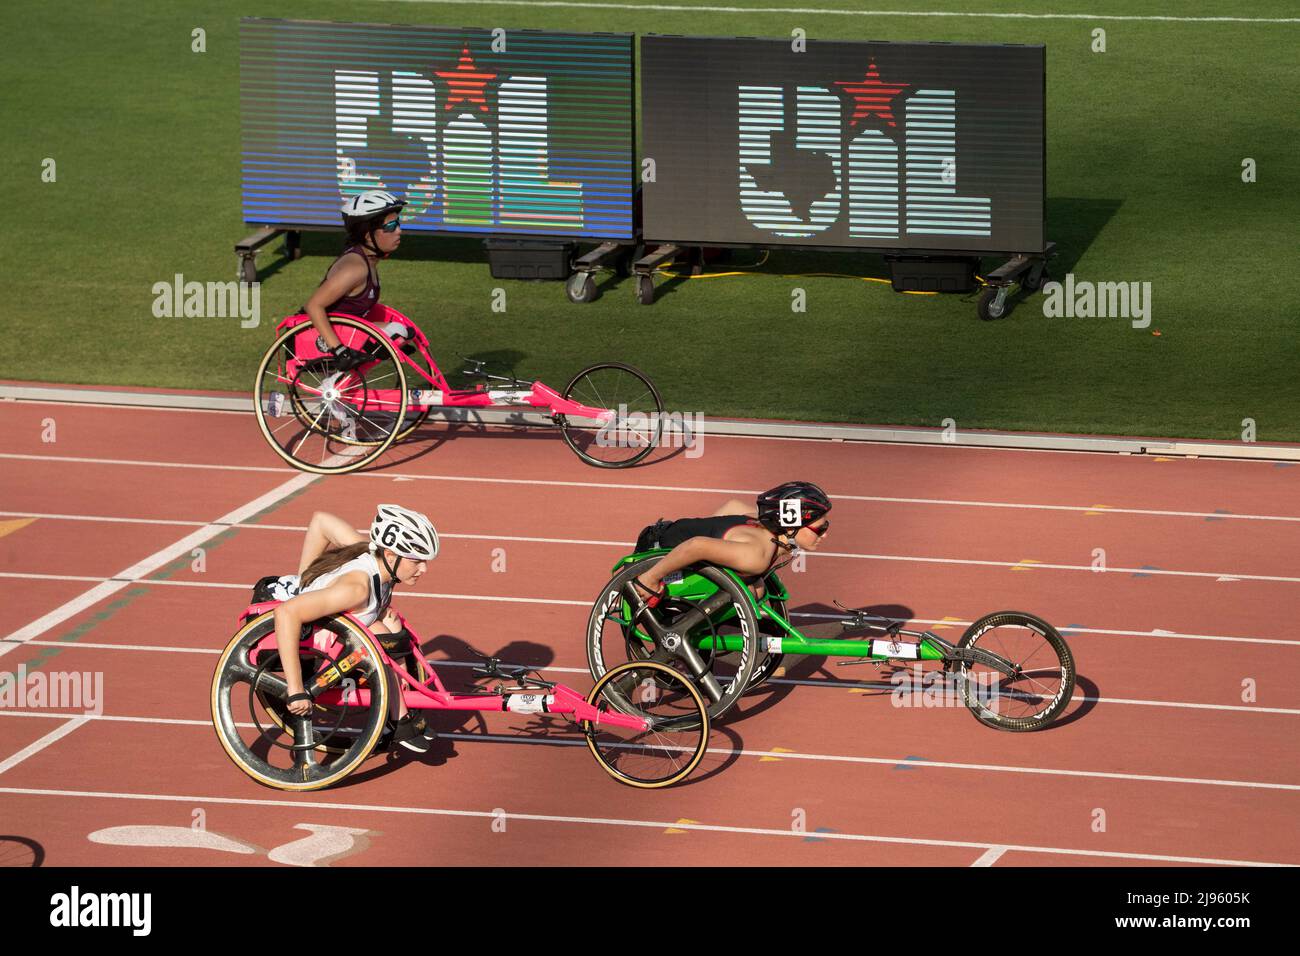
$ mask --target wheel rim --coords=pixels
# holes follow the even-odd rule
[[[738,593],[733,581],[717,569],[705,567],[699,570],[716,588],[727,592],[731,604],[714,615],[714,619],[692,629],[690,635],[694,644],[703,637],[737,635],[745,638],[741,651],[710,653],[705,648],[698,651],[721,687],[722,695],[717,702],[705,697],[710,717],[715,720],[732,708],[751,682],[756,660],[756,625],[745,596]],[[624,588],[629,580],[655,563],[658,558],[649,558],[629,566],[610,581],[593,607],[588,626],[588,659],[593,677],[599,679],[620,664],[648,659],[640,636],[628,636],[632,625]],[[659,650],[653,659],[685,677],[687,673],[685,661]],[[628,689],[617,683],[611,686],[611,696]],[[677,601],[683,610],[695,602]],[[728,622],[718,624],[717,618],[728,617]]]
[[[993,653],[1016,666],[1016,674],[1007,675],[984,663],[964,662],[957,674],[963,698],[977,718],[992,725],[1010,729],[1036,729],[1050,723],[1068,705],[1075,682],[1075,668],[1068,647],[1049,625],[1028,615],[1002,614],[983,619],[971,627],[960,643],[959,647],[972,647]]]
[[[375,460],[387,449],[410,416],[406,415],[405,370],[393,349],[358,322],[335,317],[331,321],[345,344],[374,350],[380,359],[366,368],[343,372],[336,367],[331,356],[315,356],[315,333],[310,326],[298,326],[283,333],[266,353],[258,371],[254,397],[258,423],[264,437],[281,458],[304,470],[324,474],[351,471]],[[312,356],[308,362],[297,359],[300,354]]]
[[[647,719],[650,725],[645,731],[584,721],[582,727],[590,749],[604,770],[621,782],[643,788],[656,788],[670,785],[683,779],[693,771],[706,751],[709,737],[709,721],[704,700],[692,683],[670,668],[651,663],[625,665],[610,671],[596,684],[587,701],[605,713],[611,710]],[[621,694],[610,695],[610,684],[628,681],[639,691],[629,698]]]
[[[614,412],[613,418],[601,419],[567,415],[556,416],[566,442],[577,455],[588,463],[602,467],[624,467],[642,460],[659,442],[663,428],[663,405],[657,390],[645,375],[629,366],[616,363],[606,363],[583,370],[569,384],[563,393],[565,398],[588,406]]]
[[[349,774],[374,750],[387,718],[388,686],[379,652],[365,632],[341,617],[318,624],[309,642],[300,645],[300,655],[320,664],[314,672],[320,674],[357,650],[365,655],[339,686],[358,687],[369,701],[320,705],[308,719],[288,718],[293,725],[292,735],[283,727],[288,716],[283,699],[284,683],[274,642],[274,612],[268,612],[246,625],[228,645],[219,662],[212,687],[212,713],[218,737],[231,760],[248,775],[263,784],[285,790],[311,790],[328,786]],[[276,700],[269,708],[262,701]]]

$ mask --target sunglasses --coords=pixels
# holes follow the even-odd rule
[[[381,231],[391,234],[400,228],[401,224],[399,219],[395,219],[385,223],[380,228]]]
[[[806,525],[805,528],[810,531],[819,538],[825,534],[829,530],[830,524],[829,519],[825,519],[821,526],[819,527],[812,525]]]

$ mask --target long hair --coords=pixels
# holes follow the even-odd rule
[[[300,581],[300,587],[304,589],[320,576],[336,569],[346,563],[358,557],[369,549],[369,542],[359,542],[359,543],[336,549],[327,550],[311,563],[301,576]]]

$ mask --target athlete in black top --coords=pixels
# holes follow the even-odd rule
[[[636,580],[649,595],[659,595],[664,576],[696,563],[706,562],[731,568],[745,575],[761,575],[770,570],[783,555],[797,548],[815,552],[829,527],[830,501],[816,485],[804,482],[789,482],[760,496],[756,505],[732,498],[709,517],[681,519],[664,528],[647,528],[638,544],[639,551],[646,537],[658,538],[650,546],[671,547],[671,551]]]

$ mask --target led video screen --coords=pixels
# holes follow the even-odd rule
[[[646,241],[1037,253],[1044,249],[1045,156],[1044,121],[1045,48],[1041,46],[807,41],[804,50],[792,39],[706,38],[646,35],[641,40],[643,158],[653,161],[653,180],[643,186]]]
[[[345,197],[370,188],[384,188],[409,202],[403,213],[403,230],[441,234],[514,235],[599,239],[631,238],[633,227],[633,36],[276,20],[245,18],[240,27],[243,216],[246,222],[283,226],[341,226],[339,207]]]

